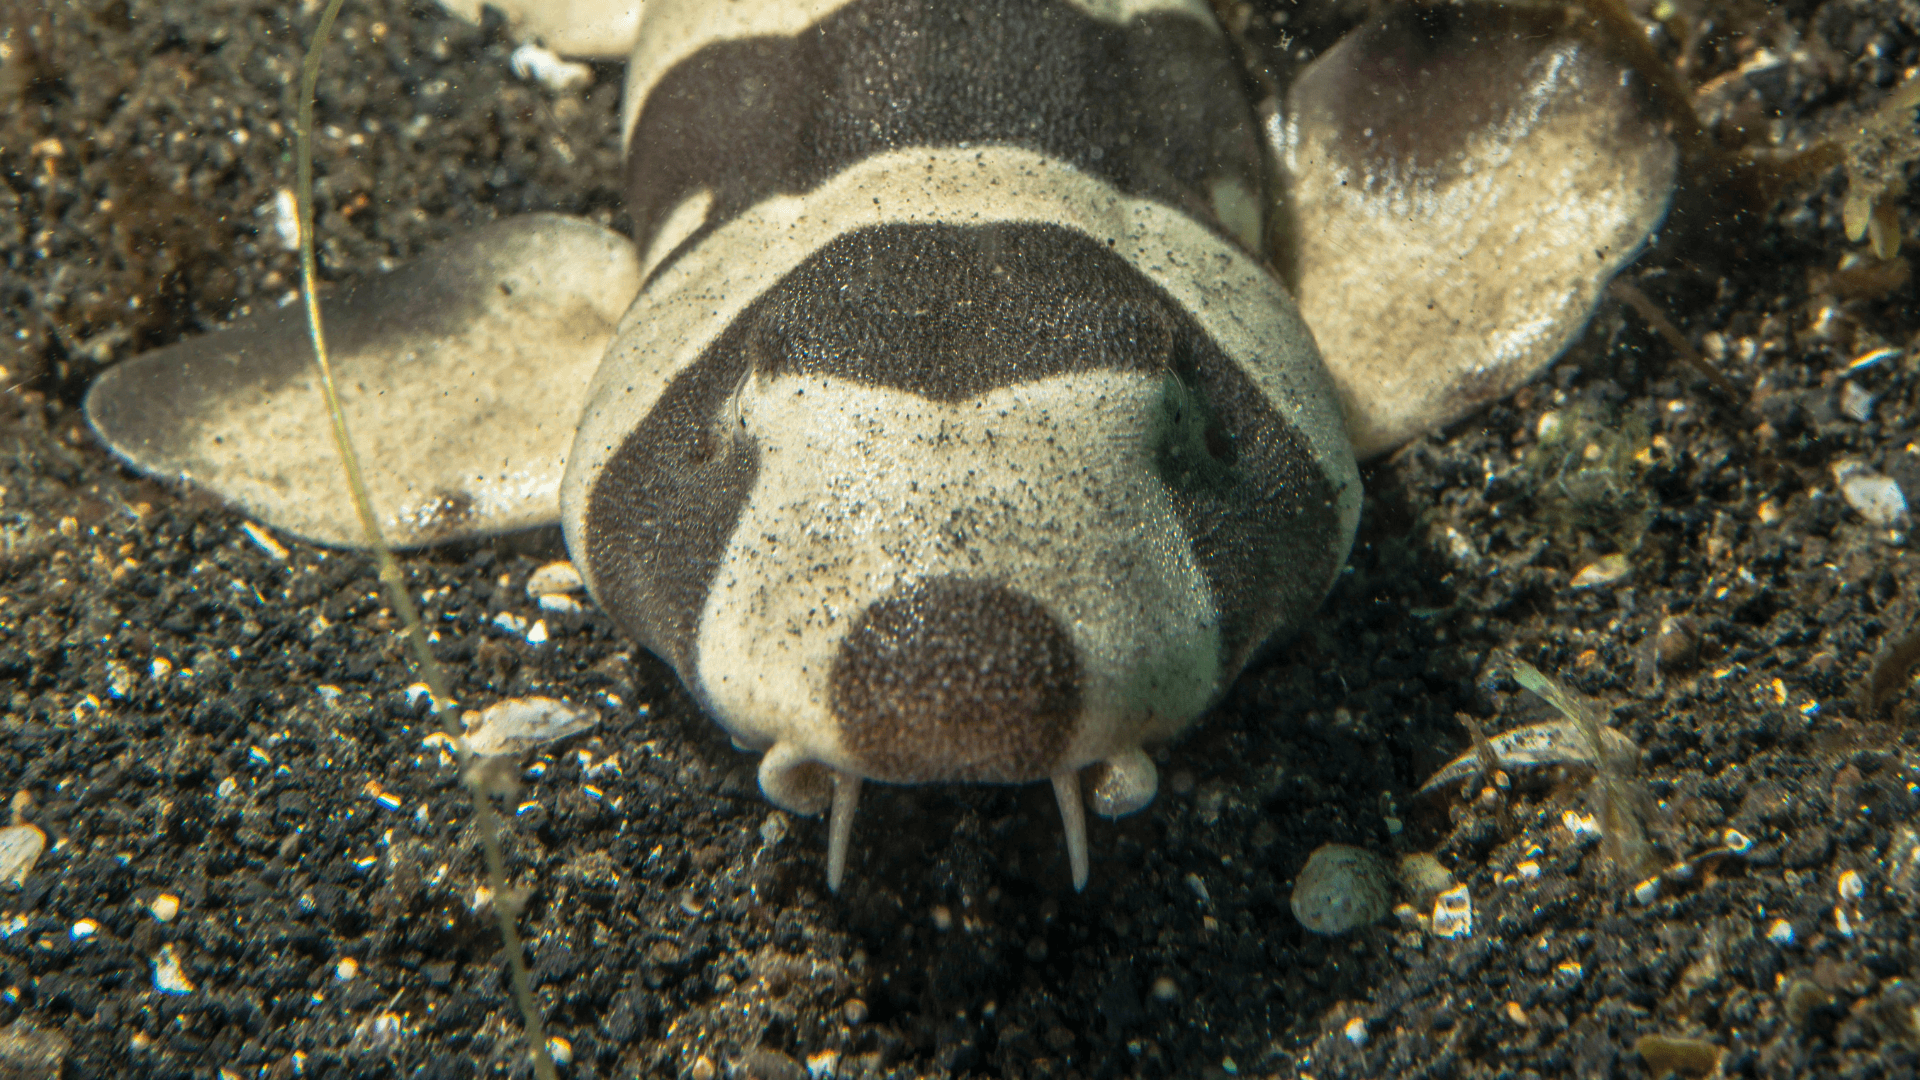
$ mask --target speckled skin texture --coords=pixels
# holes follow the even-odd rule
[[[1263,181],[1256,126],[1216,25],[1181,7],[1095,14],[1068,3],[977,8],[867,0],[828,11],[797,31],[766,7],[780,34],[745,37],[733,21],[760,5],[734,5],[697,48],[684,35],[692,7],[644,13],[630,79],[629,190],[649,280],[594,384],[562,499],[569,537],[600,603],[666,659],[738,742],[857,777],[899,782],[1044,780],[1179,733],[1219,696],[1259,644],[1307,617],[1345,558],[1359,489],[1327,381],[1290,301],[1248,245],[1265,230],[1243,216]],[[896,625],[904,611],[943,627],[944,646],[875,652],[874,627]],[[1005,647],[1001,615],[1032,610],[1033,650]],[[976,695],[956,690],[939,720],[928,687],[971,685],[974,670],[993,672]],[[895,693],[875,666],[882,654],[903,665]]]
[[[463,702],[542,693],[602,708],[603,730],[530,760],[506,844],[509,875],[533,890],[521,925],[550,1032],[570,1041],[575,1077],[682,1076],[696,1064],[795,1070],[814,1054],[839,1053],[840,1075],[1091,1076],[1119,1061],[1143,1078],[1204,1076],[1230,1058],[1241,1075],[1363,1080],[1402,1075],[1643,1074],[1638,1036],[1692,1034],[1727,1047],[1728,1075],[1862,1079],[1898,1074],[1912,1051],[1877,1019],[1909,1003],[1916,903],[1893,875],[1916,741],[1911,689],[1873,720],[1850,704],[1878,649],[1912,622],[1920,561],[1846,507],[1826,464],[1855,457],[1920,493],[1906,446],[1920,421],[1920,376],[1909,358],[1836,379],[1877,338],[1903,344],[1920,330],[1911,288],[1846,300],[1807,283],[1859,250],[1841,232],[1837,175],[1734,227],[1731,207],[1693,202],[1632,275],[1761,408],[1767,430],[1731,411],[1629,313],[1608,307],[1538,386],[1371,468],[1360,543],[1310,629],[1249,670],[1191,737],[1152,751],[1163,785],[1146,812],[1092,826],[1093,884],[1073,894],[1044,788],[970,785],[871,786],[847,889],[831,897],[822,883],[826,825],[768,808],[747,758],[605,614],[542,612],[524,582],[557,552],[474,546],[405,557]],[[30,87],[0,91],[0,334],[4,576],[0,578],[0,774],[56,842],[0,910],[27,922],[0,950],[22,993],[0,1015],[67,1041],[67,1077],[292,1073],[477,1076],[518,1066],[497,935],[468,905],[482,879],[457,778],[429,753],[370,560],[287,540],[284,563],[248,538],[239,515],[128,473],[78,423],[79,392],[99,365],[214,327],[237,306],[274,304],[294,270],[257,213],[290,178],[288,81],[311,21],[284,2],[53,4]],[[511,76],[512,36],[405,3],[353,0],[319,93],[322,272],[340,284],[365,280],[482,220],[536,209],[620,219],[619,69],[600,65],[593,89],[559,97]],[[1710,847],[1729,826],[1755,838],[1755,854],[1651,905],[1637,905],[1559,816],[1592,811],[1577,785],[1517,783],[1515,833],[1453,796],[1422,805],[1411,793],[1469,742],[1454,713],[1475,714],[1490,736],[1546,717],[1490,671],[1504,647],[1599,699],[1646,752],[1648,785],[1670,809],[1676,855]],[[1686,8],[1691,24],[1726,28],[1686,45],[1659,29],[1648,40],[1696,86],[1719,79],[1721,132],[1760,114],[1792,141],[1859,120],[1920,57],[1920,13],[1908,3],[1811,2],[1769,13],[1711,0]],[[1666,442],[1629,475],[1654,524],[1626,582],[1597,590],[1566,586],[1609,537],[1550,527],[1559,492],[1528,465],[1545,415],[1594,405]],[[1295,925],[1286,898],[1308,852],[1328,841],[1433,853],[1472,894],[1481,935],[1445,942],[1386,924],[1328,942]],[[1280,76],[1354,26],[1352,5],[1277,0],[1250,6]],[[187,192],[195,230],[162,233],[125,198],[130,191]],[[1643,653],[1670,614],[1690,619],[1690,654],[1643,685]],[[1834,927],[1837,876],[1853,869],[1869,887],[1854,938]],[[158,995],[150,971],[170,944],[199,993]],[[1785,1012],[1782,979],[1835,997],[1798,1027]],[[390,1011],[405,1036],[369,1051],[354,1031]],[[538,647],[493,622],[504,613],[548,625]],[[1870,422],[1839,411],[1848,383],[1874,396]],[[164,893],[181,897],[177,918],[162,924],[144,905]],[[404,802],[392,813],[364,793],[369,779]],[[1797,929],[1793,946],[1767,939],[1774,918]]]

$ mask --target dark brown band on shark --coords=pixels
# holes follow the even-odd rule
[[[672,663],[685,676],[691,676],[699,616],[711,581],[752,488],[760,465],[756,447],[732,436],[722,408],[738,390],[747,370],[742,352],[715,350],[681,372],[601,471],[592,489],[585,517],[586,557],[599,603],[651,651]]]
[[[1217,230],[1213,185],[1228,180],[1249,194],[1262,191],[1263,161],[1256,127],[1235,63],[1219,33],[1185,15],[1151,14],[1120,24],[1101,21],[1068,3],[1021,0],[856,0],[794,38],[762,37],[713,43],[674,67],[651,89],[632,130],[627,199],[642,252],[672,209],[701,190],[713,193],[702,234],[770,196],[805,192],[851,164],[880,152],[920,146],[1017,145],[1066,161],[1128,193],[1173,205]]]
[[[992,582],[951,577],[920,582],[900,594],[873,603],[860,617],[835,658],[830,680],[830,705],[839,724],[841,745],[867,777],[900,783],[941,781],[1027,782],[1051,776],[1070,741],[1082,707],[1081,664],[1067,629],[1039,602]]]
[[[1233,361],[1194,329],[1182,328],[1170,358],[1156,458],[1199,568],[1207,580],[1220,613],[1221,671],[1233,675],[1275,630],[1303,625],[1319,605],[1345,554],[1339,510],[1340,491],[1304,434],[1286,420]]]
[[[812,255],[746,309],[713,347],[719,353],[746,353],[760,376],[820,375],[897,389],[942,402],[960,401],[1012,384],[1097,368],[1157,374],[1165,369],[1177,323],[1182,334],[1202,333],[1165,293],[1103,244],[1075,230],[1036,222],[980,226],[884,225],[843,234]]]

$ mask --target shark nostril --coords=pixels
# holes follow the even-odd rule
[[[840,648],[831,673],[830,692],[843,746],[869,777],[896,782],[971,780],[1009,783],[1050,777],[1070,741],[1082,706],[1081,665],[1074,645],[1063,625],[1036,600],[993,582],[948,576],[924,581],[867,607]]]

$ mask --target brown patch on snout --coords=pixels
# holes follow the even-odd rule
[[[1082,705],[1081,663],[1067,630],[1036,600],[991,582],[949,576],[925,582],[868,606],[839,650],[830,679],[831,707],[840,725],[842,745],[870,778],[900,783],[944,781],[1023,782],[1050,776],[1071,739]]]

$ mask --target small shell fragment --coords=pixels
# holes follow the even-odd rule
[[[1605,556],[1586,566],[1576,573],[1569,583],[1572,588],[1585,588],[1612,584],[1625,578],[1631,573],[1632,567],[1625,554],[1616,554]]]
[[[1893,527],[1902,524],[1908,516],[1909,508],[1904,495],[1896,481],[1872,471],[1858,461],[1844,461],[1834,465],[1832,471],[1844,499],[1867,523],[1880,527]]]
[[[46,847],[46,834],[37,827],[29,824],[17,824],[0,829],[0,882],[17,887],[22,885]]]
[[[539,746],[566,738],[596,726],[600,718],[595,710],[575,707],[546,697],[507,699],[481,711],[463,714],[468,749],[473,753],[485,757],[523,754]]]
[[[1328,844],[1315,849],[1298,875],[1291,897],[1291,909],[1302,926],[1318,934],[1333,935],[1383,920],[1391,913],[1393,869],[1384,859],[1369,851],[1348,845]]]
[[[1431,931],[1435,937],[1453,938],[1471,936],[1473,917],[1471,897],[1467,887],[1463,885],[1436,896],[1431,919]]]
[[[1594,757],[1589,739],[1577,724],[1565,719],[1524,726],[1490,738],[1489,743],[1503,768],[1513,769],[1568,764],[1593,766]],[[1425,782],[1419,792],[1424,793],[1464,780],[1480,770],[1478,753],[1471,749],[1454,759]],[[1617,760],[1638,761],[1641,748],[1618,730],[1602,725],[1599,731],[1608,756]]]
[[[521,79],[536,82],[553,93],[566,93],[585,88],[593,83],[593,73],[589,66],[564,59],[553,52],[538,45],[528,43],[520,46],[510,55],[509,64],[514,74]]]

